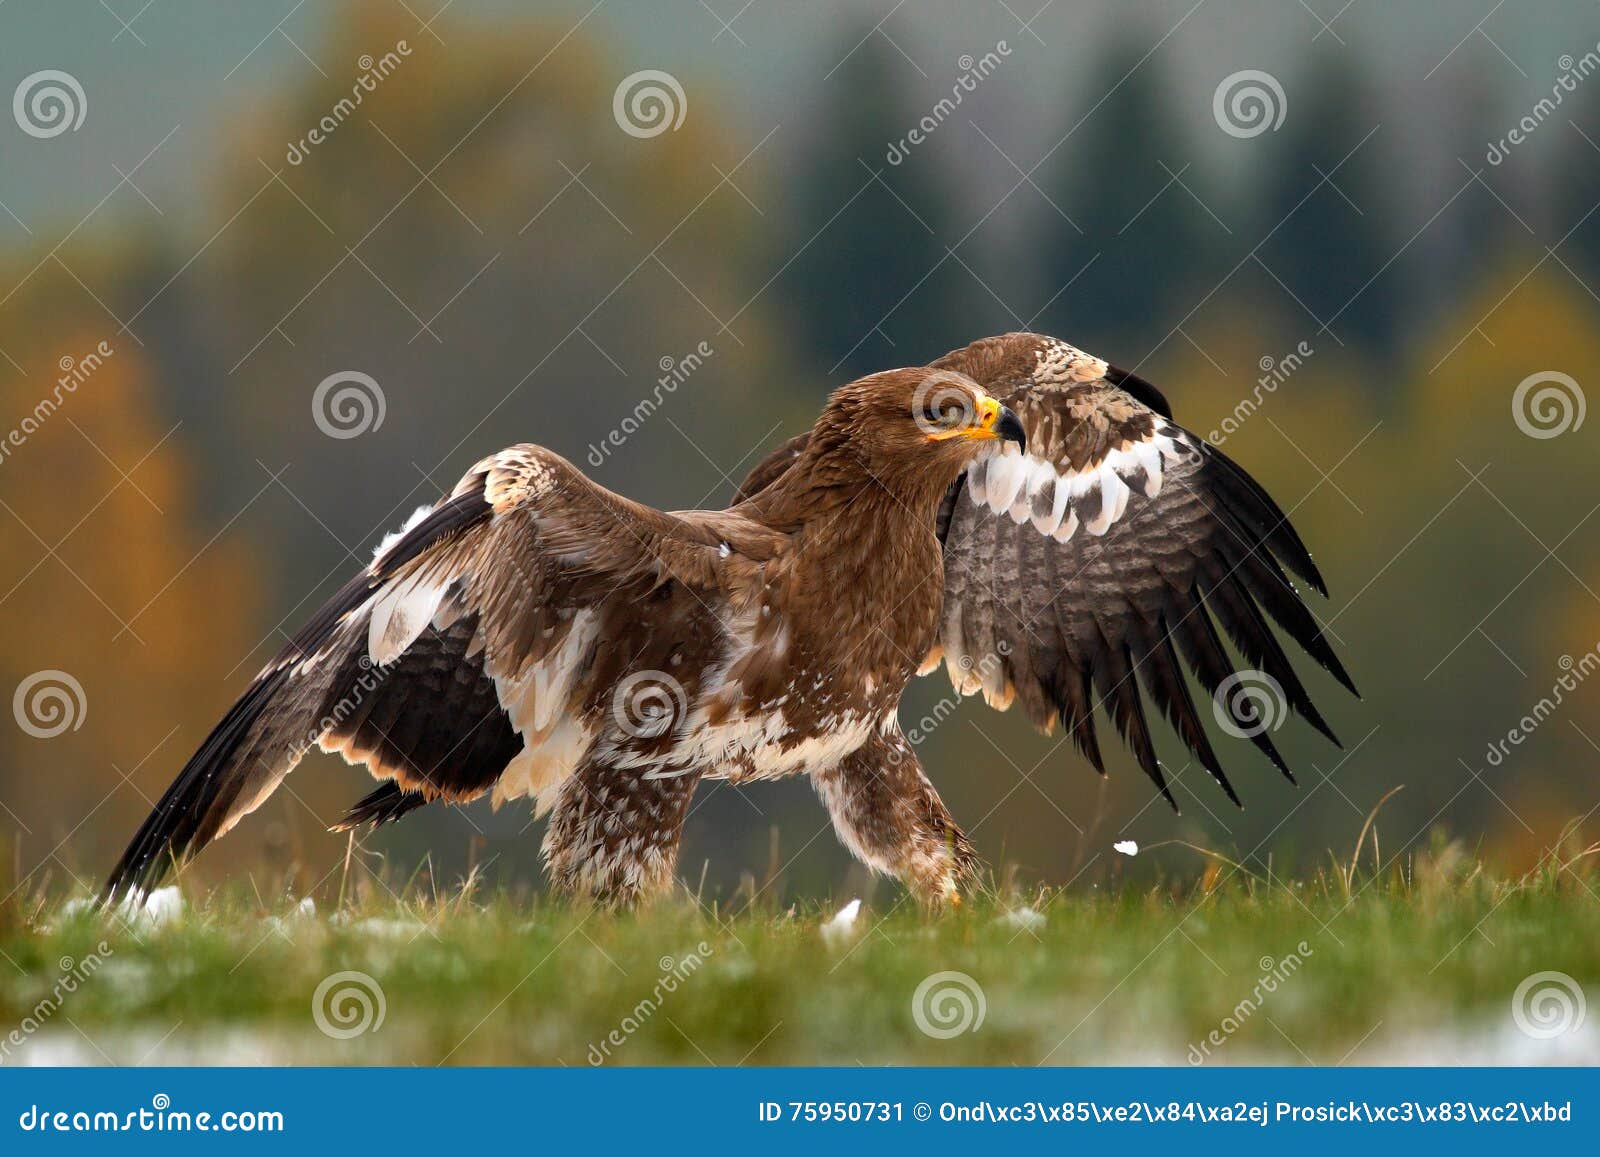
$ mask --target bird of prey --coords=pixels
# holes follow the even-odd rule
[[[1174,423],[1164,398],[1147,382],[1055,339],[1020,332],[979,341],[923,367],[876,373],[835,390],[815,425],[761,462],[726,510],[662,512],[606,491],[548,448],[521,444],[479,461],[445,499],[416,513],[263,669],[196,751],[136,834],[105,887],[108,900],[142,892],[262,804],[313,745],[365,766],[380,783],[335,828],[390,821],[432,801],[529,799],[549,821],[541,850],[557,888],[612,904],[631,904],[669,889],[690,798],[702,777],[742,782],[808,774],[848,850],[934,908],[956,898],[978,863],[971,844],[934,790],[896,716],[911,675],[946,665],[957,688],[1002,708],[1017,700],[1039,726],[1064,725],[1086,757],[1103,772],[1092,712],[1104,710],[1170,803],[1140,688],[1235,801],[1187,685],[1180,653],[1207,694],[1218,696],[1237,675],[1215,624],[1220,621],[1245,659],[1280,686],[1287,704],[1332,738],[1267,622],[1267,616],[1347,686],[1354,687],[1282,568],[1326,592],[1304,545],[1269,496],[1222,453]],[[1238,727],[1285,771],[1265,729]]]

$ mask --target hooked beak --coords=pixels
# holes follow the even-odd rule
[[[1015,412],[1008,407],[1001,406],[1000,413],[995,429],[997,436],[1006,441],[1015,442],[1018,446],[1020,452],[1026,452],[1026,434],[1023,426]]]
[[[975,420],[970,424],[958,428],[929,435],[930,440],[945,440],[954,438],[988,440],[1000,439],[1017,443],[1020,451],[1026,449],[1026,433],[1016,413],[985,393],[978,399]]]
[[[978,419],[970,429],[970,436],[981,438],[996,438],[1017,443],[1020,451],[1026,450],[1026,436],[1024,428],[1014,411],[986,395],[978,404]]]

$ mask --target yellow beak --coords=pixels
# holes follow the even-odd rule
[[[975,420],[969,424],[949,430],[936,432],[928,435],[930,440],[944,440],[959,438],[987,440],[1001,438],[1016,442],[1025,447],[1025,436],[1022,425],[1014,412],[987,394],[982,394],[977,398]]]

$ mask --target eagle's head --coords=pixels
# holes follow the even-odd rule
[[[941,495],[967,465],[998,450],[1005,442],[1025,443],[1024,429],[1016,414],[968,376],[957,371],[926,367],[888,371],[863,377],[836,390],[814,428],[809,449],[843,466],[851,463],[911,505],[926,495]]]

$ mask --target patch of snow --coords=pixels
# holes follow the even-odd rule
[[[419,920],[369,917],[347,922],[347,926],[353,931],[379,938],[403,938],[409,941],[428,930],[428,925]]]
[[[271,915],[266,918],[267,925],[292,941],[291,930],[316,921],[316,906],[312,897],[303,897],[286,915]]]
[[[118,914],[129,923],[142,929],[155,928],[175,924],[183,913],[185,905],[181,891],[177,885],[170,885],[147,893],[133,893],[126,896],[118,905]]]
[[[1000,922],[1019,930],[1033,931],[1043,927],[1046,922],[1045,916],[1030,906],[1025,906],[1008,911],[1000,917]]]
[[[55,920],[47,921],[40,926],[41,931],[48,933],[53,932],[62,924],[68,923],[91,915],[95,912],[97,901],[91,897],[76,897],[65,902],[57,911]]]
[[[832,946],[846,943],[859,935],[860,930],[856,925],[862,902],[857,898],[851,900],[830,919],[821,926],[821,932],[824,942]]]

